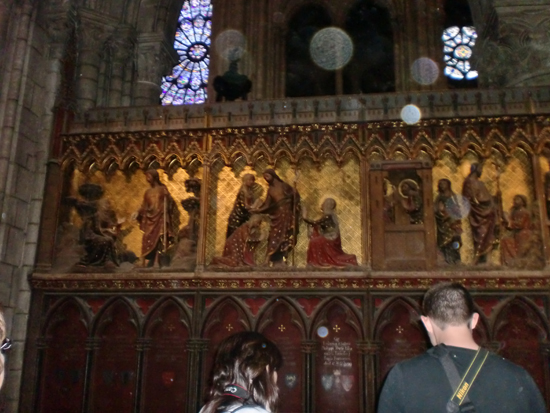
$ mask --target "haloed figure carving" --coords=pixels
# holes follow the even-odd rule
[[[255,177],[251,174],[245,174],[242,179],[242,184],[237,195],[233,208],[229,216],[226,238],[229,238],[234,231],[250,219],[251,215],[249,210],[257,206],[256,204],[263,192],[261,185],[255,182]]]
[[[267,258],[270,264],[274,266],[284,265],[289,254],[295,246],[299,228],[300,212],[300,195],[292,186],[282,181],[273,169],[266,169],[263,174],[264,178],[269,185],[266,198],[262,205],[257,208],[251,208],[250,213],[262,213],[269,214],[271,221],[267,249]]]
[[[408,215],[410,224],[421,224],[423,221],[423,204],[418,183],[411,179],[405,179],[399,183],[399,194],[401,197],[400,201],[403,208]]]
[[[307,265],[315,267],[334,267],[357,266],[357,260],[355,255],[345,253],[342,248],[338,218],[335,211],[336,205],[335,199],[330,198],[326,198],[321,207],[323,215],[321,219],[317,220],[311,220],[306,217],[304,212],[303,219],[307,224],[311,226],[311,231],[307,255]]]
[[[140,229],[144,232],[142,242],[142,252],[143,264],[152,267],[157,260],[160,266],[168,265],[168,258],[167,251],[170,246],[174,244],[175,238],[177,234],[179,225],[179,211],[166,186],[161,183],[158,172],[153,169],[145,171],[145,175],[150,187],[145,193],[143,198],[143,202],[135,217],[139,223]]]
[[[434,213],[437,226],[437,244],[445,259],[448,264],[456,264],[461,261],[460,250],[462,243],[461,237],[462,231],[462,225],[460,215],[451,213],[451,209],[460,210],[458,196],[451,190],[451,182],[447,179],[442,179],[438,181],[438,194],[434,202]]]

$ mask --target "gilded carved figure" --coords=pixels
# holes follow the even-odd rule
[[[273,169],[265,169],[263,176],[269,186],[264,203],[257,208],[250,209],[250,213],[264,213],[269,215],[270,219],[270,229],[268,237],[267,254],[268,264],[275,266],[283,265],[288,262],[288,256],[295,246],[299,229],[300,211],[300,196],[296,189],[282,180]]]
[[[494,244],[499,241],[495,235],[497,230],[498,207],[493,197],[489,192],[485,185],[480,179],[483,169],[481,164],[473,163],[470,169],[470,173],[463,183],[462,194],[469,202],[471,207],[468,219],[471,228],[475,255],[474,260],[475,264],[487,262],[487,256],[493,249]]]
[[[81,258],[78,264],[82,266],[98,266],[113,265],[118,266],[120,261],[132,261],[132,255],[135,260],[135,255],[123,250],[124,245],[118,239],[121,229],[122,220],[117,220],[116,214],[107,199],[102,199],[104,192],[103,188],[99,185],[88,183],[80,186],[78,191],[82,199],[71,197],[67,198],[67,202],[75,208],[82,220],[82,226],[79,232],[79,242],[84,248],[84,254]],[[118,244],[121,244],[121,248],[117,248]]]
[[[336,201],[331,198],[326,198],[323,202],[321,209],[323,216],[317,220],[308,219],[303,211],[303,219],[311,228],[307,253],[307,262],[308,266],[317,267],[335,267],[358,266],[355,254],[347,254],[342,250],[339,223],[338,218],[335,211],[336,207]]]
[[[196,245],[199,236],[200,218],[200,202],[201,180],[197,178],[192,178],[185,180],[184,185],[187,192],[193,194],[193,195],[181,201],[182,208],[188,213],[188,224],[181,229],[178,238],[190,240]]]
[[[502,238],[500,246],[502,264],[510,266],[521,266],[523,261],[527,259],[536,241],[535,235],[533,229],[532,215],[527,206],[527,198],[522,195],[515,195],[513,201],[513,205],[508,215],[504,215],[503,226],[510,232]]]
[[[383,200],[383,218],[385,223],[395,223],[395,195],[396,189],[386,177],[383,181],[383,189],[384,193]]]
[[[398,189],[399,197],[398,201],[408,215],[410,224],[421,224],[423,221],[423,204],[419,186],[417,182],[412,179],[404,179],[399,184]]]
[[[142,204],[135,216],[143,233],[141,254],[144,266],[153,267],[156,261],[161,266],[169,265],[169,259],[168,250],[175,243],[179,225],[179,211],[166,186],[161,183],[158,172],[153,169],[145,171],[145,175],[150,187],[144,194]]]
[[[461,209],[464,207],[461,204],[462,197],[453,192],[449,179],[442,179],[438,181],[438,194],[435,199],[434,204],[434,213],[437,229],[437,244],[445,260],[449,264],[456,264],[461,262],[460,249],[462,245],[462,241],[461,237],[462,231]]]
[[[256,265],[255,258],[255,250],[260,240],[260,227],[262,220],[262,215],[255,214],[246,222],[233,231],[231,235],[226,240],[222,257],[214,257],[212,261],[212,265],[217,265],[231,267],[252,267]]]
[[[231,212],[229,216],[226,237],[229,238],[233,232],[243,224],[249,220],[251,216],[250,209],[256,207],[260,197],[261,197],[263,191],[262,186],[255,182],[255,177],[251,174],[245,174],[242,179],[242,184],[236,198]]]

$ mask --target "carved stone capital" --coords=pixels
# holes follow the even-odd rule
[[[111,17],[86,9],[81,9],[78,11],[79,23],[79,49],[82,51],[91,51],[99,53],[107,40],[115,31],[118,22]]]
[[[205,339],[191,339],[186,342],[186,347],[189,352],[203,352],[207,350],[208,346],[209,340]]]
[[[360,354],[365,354],[371,356],[378,354],[380,350],[381,346],[381,342],[373,341],[360,341],[357,343]]]
[[[178,62],[178,55],[174,50],[171,42],[167,41],[162,34],[147,34],[138,36],[137,56],[138,80],[158,84],[163,76],[171,73],[172,67]]]
[[[107,40],[104,46],[105,49],[110,49],[110,55],[112,59],[118,63],[122,63],[133,59],[134,57],[135,49],[137,41],[137,35],[134,29],[130,26],[119,26],[114,32],[112,36]]]
[[[309,340],[307,341],[303,341],[301,344],[301,351],[305,353],[311,354],[316,352],[318,347],[318,341]]]

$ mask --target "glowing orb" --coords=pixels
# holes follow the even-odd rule
[[[217,36],[215,43],[218,54],[222,57],[227,60],[235,60],[239,59],[243,56],[246,46],[246,41],[244,35],[240,32],[236,30],[225,30]]]
[[[429,85],[434,83],[437,79],[439,75],[439,70],[438,66],[434,61],[429,58],[422,58],[416,59],[411,68],[412,78],[418,83],[422,85]]]
[[[448,214],[454,219],[462,219],[468,216],[471,209],[471,206],[468,200],[463,196],[459,194],[455,194],[445,202],[445,207]]]
[[[405,106],[404,106],[402,110],[401,111],[401,117],[404,122],[411,125],[417,123],[421,118],[421,114],[420,110],[417,106],[410,104]]]
[[[324,338],[328,336],[328,329],[326,327],[322,326],[317,329],[317,335],[322,338]]]
[[[312,59],[317,65],[326,70],[335,70],[343,68],[350,61],[353,54],[353,44],[349,35],[339,28],[330,27],[321,30],[316,33],[312,39],[310,45],[310,54]]]

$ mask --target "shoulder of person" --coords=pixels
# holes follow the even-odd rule
[[[245,413],[269,413],[269,412],[260,406],[255,405],[251,405],[249,406],[244,406],[229,410],[226,412]]]

